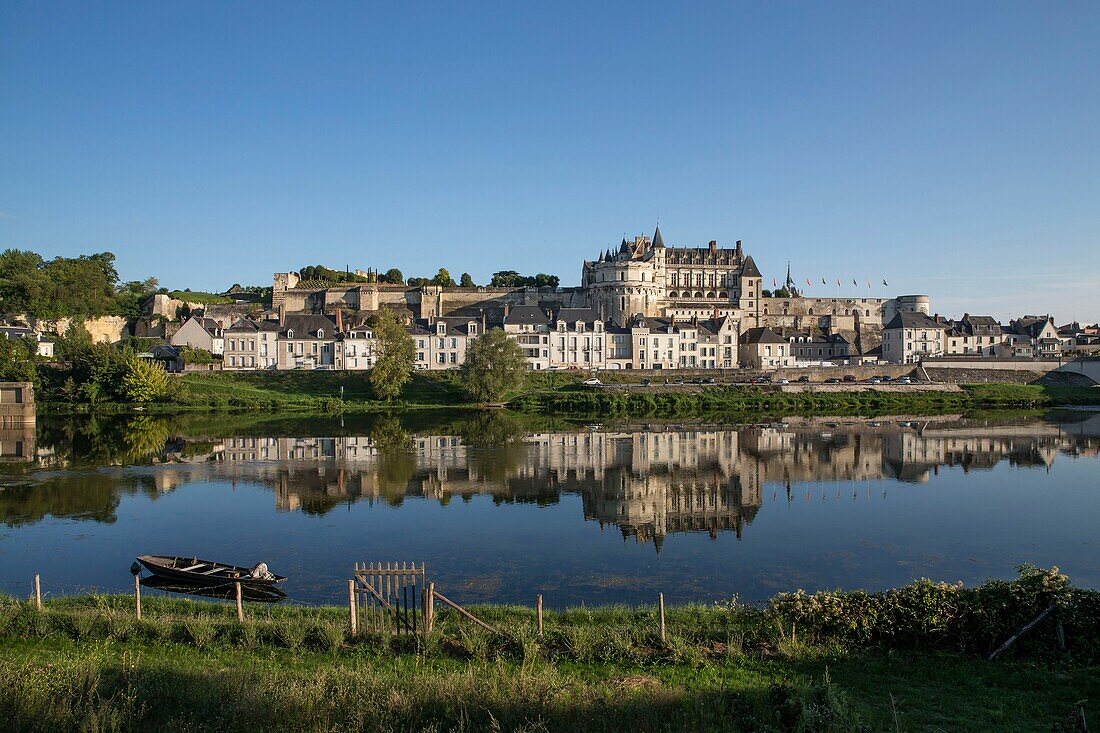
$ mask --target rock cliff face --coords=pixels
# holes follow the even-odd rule
[[[55,333],[62,336],[73,322],[80,322],[89,333],[94,343],[114,343],[131,334],[130,325],[127,319],[121,316],[105,316],[87,319],[61,318],[55,320],[45,319],[40,319],[28,314],[15,317],[25,322],[32,328],[42,333]]]

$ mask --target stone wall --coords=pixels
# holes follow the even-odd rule
[[[38,319],[32,316],[25,316],[26,321],[30,327],[40,332],[63,335],[74,321],[80,322],[89,333],[94,343],[114,343],[130,335],[129,321],[125,318],[120,316],[105,316],[94,318],[84,319],[62,318],[54,320]]]

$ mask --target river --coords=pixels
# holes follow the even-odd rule
[[[780,591],[843,588],[885,589],[922,577],[969,583],[1013,576],[1019,564],[1057,565],[1079,585],[1100,588],[1100,412],[1068,412],[1045,415],[856,419],[790,418],[764,424],[628,423],[609,425],[530,424],[497,412],[470,417],[320,418],[243,423],[149,418],[41,422],[31,436],[0,435],[6,470],[0,478],[0,591],[25,597],[37,572],[46,594],[132,590],[129,566],[137,554],[180,554],[250,565],[261,560],[289,579],[285,587],[292,602],[341,603],[354,562],[421,561],[440,591],[461,602],[531,603],[540,592],[550,607],[653,602],[660,591],[672,602],[760,601]]]

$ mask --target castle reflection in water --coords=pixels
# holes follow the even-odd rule
[[[443,502],[485,494],[500,502],[552,503],[565,493],[582,497],[585,519],[618,526],[624,537],[660,545],[668,534],[682,532],[734,533],[739,538],[767,499],[790,501],[802,495],[857,493],[861,482],[878,494],[891,481],[926,483],[942,466],[981,471],[1005,461],[1020,467],[1049,468],[1059,455],[1096,458],[1100,444],[1100,416],[1084,416],[1071,422],[1026,421],[1003,423],[941,418],[925,422],[806,422],[741,428],[644,426],[633,429],[536,433],[515,438],[514,442],[490,447],[472,446],[456,435],[411,435],[404,450],[382,449],[372,437],[235,437],[208,444],[208,450],[165,455],[174,465],[158,471],[156,479],[160,491],[203,478],[256,482],[274,486],[277,510],[324,513],[345,502],[380,501],[396,504],[411,496]]]

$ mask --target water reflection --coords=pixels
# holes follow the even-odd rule
[[[1060,454],[1095,457],[1100,447],[1100,415],[1076,412],[1054,419],[977,420],[948,416],[918,421],[845,421],[793,420],[780,424],[731,427],[695,425],[635,425],[526,431],[512,416],[489,412],[438,430],[409,428],[393,417],[376,420],[351,434],[335,436],[253,435],[213,438],[174,433],[166,421],[143,417],[134,421],[50,426],[41,431],[31,462],[42,470],[7,478],[0,492],[0,521],[10,528],[35,523],[48,516],[113,523],[122,496],[140,494],[154,499],[190,483],[217,481],[258,484],[272,488],[274,510],[322,516],[342,505],[381,502],[396,507],[412,496],[443,504],[487,494],[495,503],[555,504],[568,495],[580,496],[583,519],[619,528],[623,537],[660,547],[670,534],[692,532],[742,537],[768,497],[789,502],[804,496],[860,496],[856,482],[880,492],[890,482],[925,483],[944,466],[979,472],[1001,464],[1049,470]],[[139,460],[157,465],[146,470],[93,468],[60,471],[68,466],[93,464],[126,465]]]

